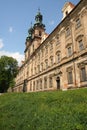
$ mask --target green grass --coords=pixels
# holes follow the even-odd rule
[[[84,89],[73,90],[65,91],[60,91],[46,92],[28,93],[17,93],[5,94],[0,96],[0,130],[87,130],[87,90],[86,88]]]

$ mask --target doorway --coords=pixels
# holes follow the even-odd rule
[[[57,77],[56,81],[57,85],[57,89],[60,89],[60,77]]]

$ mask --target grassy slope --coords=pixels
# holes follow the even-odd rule
[[[77,90],[72,90],[64,92],[59,91],[47,92],[29,93],[17,93],[7,94],[0,96],[0,130],[87,130],[87,89],[81,89]]]

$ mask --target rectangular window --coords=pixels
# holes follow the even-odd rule
[[[42,80],[40,80],[40,89],[42,89]]]
[[[59,37],[57,37],[56,46],[60,44]]]
[[[39,86],[39,81],[37,81],[36,90],[38,90]]]
[[[81,68],[80,72],[81,70],[80,74],[81,82],[87,81],[86,80],[86,71],[84,66],[83,68]]]
[[[66,36],[69,36],[70,34],[70,28],[67,28],[66,31]]]
[[[79,18],[76,20],[76,28],[79,28],[81,26],[81,22]]]
[[[80,40],[79,43],[79,47],[80,51],[84,49],[83,42],[83,40]]]
[[[46,70],[48,67],[48,60],[45,61],[46,66]]]
[[[60,53],[57,55],[58,59],[58,64],[60,61]]]
[[[47,88],[47,78],[44,78],[44,88]]]
[[[50,62],[52,66],[53,64],[53,55],[50,59]]]
[[[73,82],[73,80],[72,71],[69,71],[68,74],[68,84],[72,84]]]
[[[72,48],[70,47],[68,47],[68,56],[71,56],[72,54]]]
[[[49,87],[52,88],[53,86],[53,81],[51,76],[49,79]]]
[[[33,83],[33,91],[35,91],[35,80]]]
[[[32,80],[30,83],[30,91],[32,91]]]

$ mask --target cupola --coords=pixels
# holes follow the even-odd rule
[[[27,40],[31,40],[32,39],[33,29],[32,24],[31,22],[31,26],[28,31],[28,35]]]
[[[44,29],[45,29],[45,25],[42,23],[43,19],[43,17],[40,11],[40,9],[38,9],[38,11],[35,17],[35,22],[34,27],[38,27],[36,26],[41,27]]]

